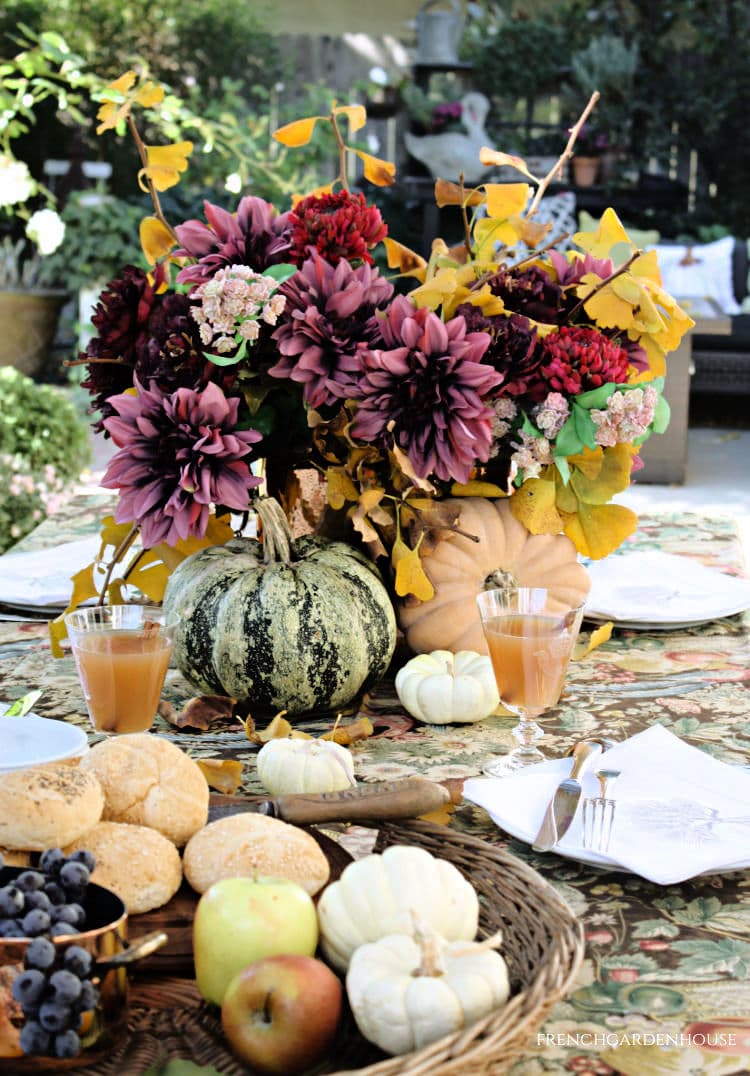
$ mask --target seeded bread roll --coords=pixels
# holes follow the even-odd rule
[[[265,876],[289,879],[298,883],[312,896],[327,883],[330,870],[326,857],[313,837],[303,830],[274,818],[252,813],[240,813],[223,818],[211,823],[192,837],[184,851],[183,864],[185,876],[192,887],[201,895],[215,882],[225,878]]]
[[[0,846],[0,859],[5,867],[26,867],[30,865],[31,859],[31,855],[29,851],[11,850]]]
[[[209,787],[198,765],[182,750],[168,740],[149,733],[138,733],[109,738],[93,746],[80,764],[99,780],[104,791],[105,803],[102,820],[146,826],[157,830],[179,847],[185,844],[194,833],[205,826],[208,815]]]
[[[102,788],[95,776],[74,766],[62,764],[57,766],[32,767],[0,774],[0,845],[12,850],[40,851],[72,842],[89,830],[100,820],[104,804]]]
[[[156,830],[143,826],[102,821],[64,850],[67,855],[77,849],[86,849],[94,855],[97,864],[91,878],[93,882],[114,892],[121,898],[129,914],[137,914],[149,911],[166,904],[180,887],[182,880],[182,867],[179,853],[174,844]]]

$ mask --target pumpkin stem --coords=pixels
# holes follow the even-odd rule
[[[279,561],[288,565],[294,558],[294,538],[287,518],[279,502],[273,498],[267,497],[259,497],[255,505],[262,527],[262,536],[264,563],[268,564]]]
[[[511,571],[498,567],[484,579],[482,590],[490,590],[498,588],[518,587],[518,581]]]
[[[501,946],[503,938],[503,932],[499,930],[481,941],[473,941],[469,943],[465,949],[455,947],[452,951],[454,956],[461,956],[470,954],[485,950],[493,950],[497,949]]]
[[[414,939],[420,951],[420,963],[412,973],[413,977],[439,977],[445,973],[445,967],[442,950],[442,939],[415,910],[410,909],[414,927]]]

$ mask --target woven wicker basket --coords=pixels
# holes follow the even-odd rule
[[[502,928],[504,939],[502,951],[508,964],[512,994],[508,1005],[458,1034],[447,1036],[419,1051],[389,1059],[363,1039],[348,1012],[328,1066],[316,1071],[345,1076],[464,1076],[504,1072],[525,1050],[534,1048],[530,1039],[554,1004],[570,991],[583,954],[582,928],[566,904],[538,874],[515,857],[480,840],[422,821],[384,824],[378,835],[376,852],[394,844],[414,844],[452,863],[472,882],[480,897],[480,935],[486,936]],[[253,1072],[230,1054],[216,1014],[199,999],[194,983],[175,979],[163,979],[134,986],[129,1039],[117,1045],[104,1062],[75,1070],[83,1076],[137,1076],[156,1062],[178,1057],[189,1058],[199,1065],[213,1065],[225,1076],[241,1076]]]

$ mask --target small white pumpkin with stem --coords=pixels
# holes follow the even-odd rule
[[[450,940],[475,938],[478,926],[479,904],[476,890],[453,864],[432,855],[424,849],[408,845],[392,845],[381,854],[373,853],[356,860],[345,868],[340,878],[325,888],[318,902],[321,948],[326,959],[337,970],[346,971],[352,954],[360,946],[390,934],[410,934],[414,928],[410,908],[418,907],[423,920],[444,937]]]
[[[356,785],[352,754],[347,748],[331,740],[289,736],[269,740],[261,749],[257,757],[257,768],[259,777],[264,786],[272,795],[324,793],[342,790]]]
[[[481,721],[496,710],[500,702],[498,690],[490,658],[475,651],[463,650],[456,653],[446,650],[435,650],[412,658],[398,671],[395,681],[396,690],[401,703],[412,716],[428,724],[469,723]]]
[[[358,1027],[363,1036],[389,1054],[400,1055],[424,1047],[446,1035],[456,1033],[489,1015],[507,1001],[510,991],[507,967],[504,958],[495,951],[501,940],[500,933],[482,941],[446,941],[434,932],[415,914],[415,935],[390,935],[358,948],[352,957],[346,979],[347,995]]]

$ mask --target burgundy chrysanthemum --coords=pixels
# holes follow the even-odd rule
[[[490,291],[502,299],[507,310],[541,322],[552,323],[557,322],[563,294],[562,290],[540,266],[530,266],[526,268],[501,267],[488,281]]]
[[[82,387],[88,390],[92,398],[91,409],[101,411],[104,416],[113,412],[108,402],[112,396],[123,392],[132,385],[139,347],[143,345],[150,311],[157,300],[154,289],[143,270],[128,265],[118,277],[109,283],[101,293],[92,318],[97,335],[90,340],[85,351],[79,353],[79,360],[91,359]],[[95,429],[101,430],[101,422],[93,424]]]
[[[526,394],[537,379],[537,373],[542,357],[537,347],[537,330],[526,317],[517,314],[485,316],[480,309],[472,304],[465,303],[457,306],[456,313],[465,317],[468,331],[482,331],[489,334],[490,342],[483,359],[484,363],[493,367],[502,377],[497,390],[493,395],[514,397]]]
[[[416,309],[408,298],[401,295],[394,300],[381,327],[384,348],[369,350],[362,355],[363,371],[357,389],[358,410],[352,430],[353,436],[385,445],[390,435],[407,455],[417,475],[424,477],[431,473],[441,480],[466,482],[476,461],[486,462],[490,449],[493,412],[482,399],[502,380],[498,373],[480,361],[490,341],[487,333],[466,331],[466,319],[458,316],[444,323],[427,308]]]
[[[137,397],[127,393],[110,399],[117,414],[104,422],[119,450],[110,461],[101,485],[120,490],[115,515],[116,522],[139,522],[144,545],[149,548],[162,542],[173,545],[180,539],[205,535],[211,503],[242,511],[247,508],[249,491],[261,481],[252,475],[245,459],[262,436],[255,429],[237,431],[239,398],[227,398],[213,382],[200,391],[182,388],[168,395],[155,386],[145,390],[136,379]]]
[[[278,215],[271,204],[255,195],[241,198],[235,215],[205,200],[204,207],[207,224],[193,219],[174,228],[182,247],[174,252],[174,256],[196,258],[197,264],[183,268],[176,277],[179,283],[201,283],[210,279],[219,268],[241,263],[260,273],[273,264],[283,262],[289,253],[289,235],[288,214]]]
[[[573,396],[599,387],[608,383],[624,383],[627,377],[628,361],[627,352],[619,345],[594,328],[562,326],[558,332],[551,333],[542,340],[539,346],[542,356],[539,374],[548,390],[561,392]]]
[[[281,287],[280,291],[287,299],[279,328],[272,334],[282,358],[267,371],[276,378],[287,378],[302,384],[305,402],[314,408],[337,403],[353,394],[361,368],[360,352],[380,341],[380,327],[375,312],[389,301],[393,293],[393,286],[379,274],[378,270],[367,265],[355,267],[343,259],[335,268],[314,252],[302,268]]]
[[[373,259],[368,251],[387,236],[387,227],[377,207],[367,205],[364,194],[342,190],[337,192],[309,196],[301,200],[289,214],[291,229],[291,249],[288,260],[300,267],[313,248],[333,266],[343,259],[353,262],[362,261],[372,265]]]
[[[155,379],[162,391],[171,392],[180,387],[197,388],[213,380],[227,392],[236,379],[236,367],[217,367],[205,358],[197,324],[191,313],[191,300],[188,295],[177,292],[169,292],[159,296],[149,312],[145,333],[136,347],[135,374],[144,385]]]

